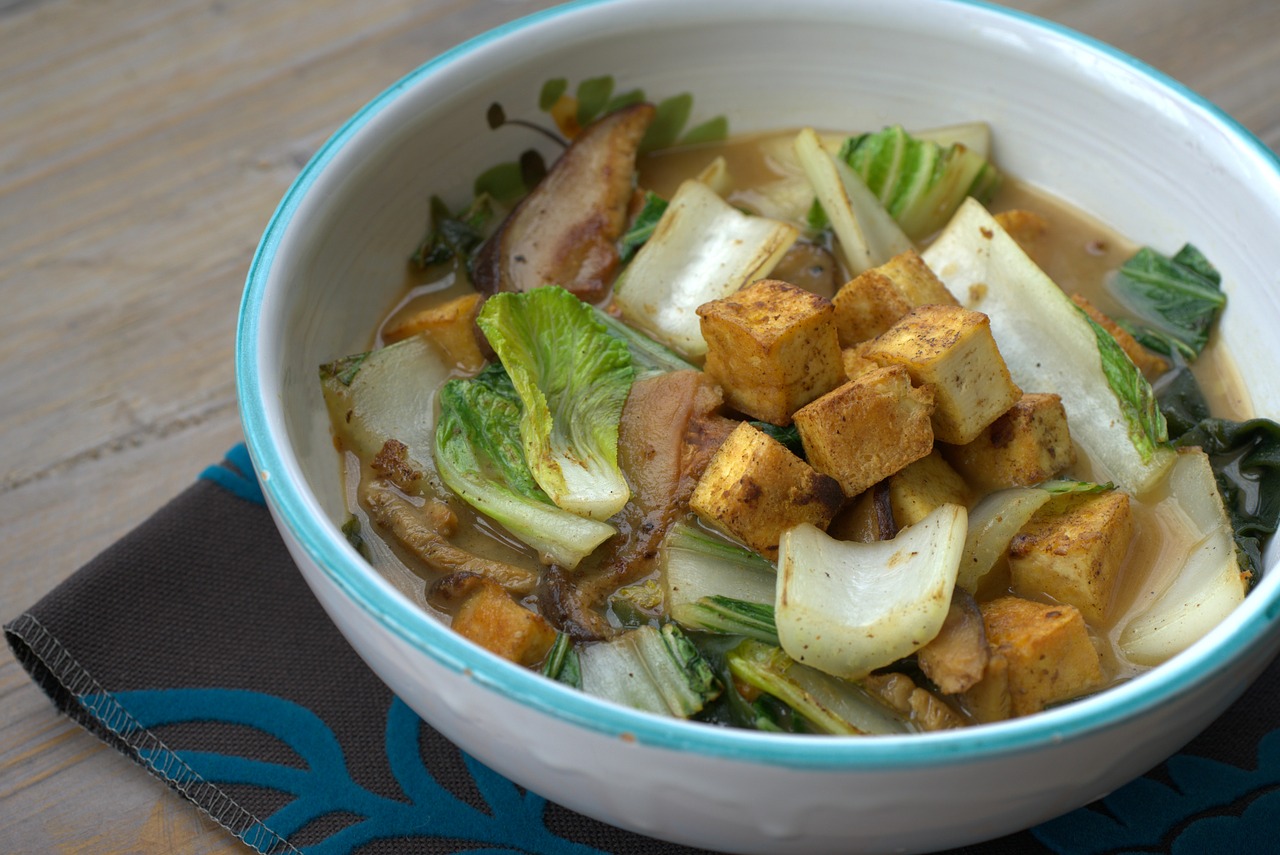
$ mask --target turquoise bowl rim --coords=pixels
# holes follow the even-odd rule
[[[344,595],[406,643],[446,667],[522,705],[589,730],[660,748],[795,769],[864,771],[911,768],[990,759],[1071,741],[1120,725],[1193,691],[1202,677],[1250,654],[1280,618],[1280,596],[1273,593],[1270,604],[1254,608],[1215,646],[1199,645],[1139,678],[1082,701],[1024,719],[950,732],[869,738],[801,737],[735,730],[660,718],[603,702],[505,662],[459,637],[389,586],[349,548],[335,526],[315,513],[303,485],[279,474],[292,471],[287,436],[273,428],[259,375],[261,311],[277,249],[301,202],[328,164],[364,127],[404,91],[462,57],[516,35],[528,27],[594,7],[631,3],[635,0],[577,0],[503,24],[438,55],[396,82],[353,115],[312,157],[289,188],[267,226],[249,270],[241,306],[235,349],[236,376],[246,443],[258,472],[272,473],[261,485],[272,509],[303,550]],[[1059,24],[978,0],[943,0],[1026,25],[1123,66],[1202,113],[1280,178],[1280,159],[1237,120],[1178,81],[1111,46]]]

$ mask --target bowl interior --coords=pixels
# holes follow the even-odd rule
[[[896,123],[915,128],[986,119],[994,129],[994,159],[1007,172],[1064,198],[1136,241],[1171,251],[1190,239],[1221,268],[1230,302],[1221,329],[1234,355],[1258,413],[1280,415],[1280,337],[1266,334],[1280,323],[1276,272],[1280,266],[1280,168],[1274,155],[1220,112],[1180,86],[1114,51],[1042,21],[980,4],[907,0],[889,2],[616,0],[571,4],[504,27],[435,59],[374,100],[335,135],[303,172],[272,221],[249,276],[237,355],[246,433],[273,509],[314,559],[361,606],[384,616],[391,630],[478,680],[596,728],[625,730],[667,745],[733,754],[775,744],[788,762],[819,765],[866,757],[909,763],[991,749],[1012,750],[1135,714],[1191,683],[1204,664],[1243,656],[1275,618],[1280,573],[1268,574],[1243,608],[1200,645],[1149,675],[1087,701],[1022,721],[885,749],[852,740],[822,747],[657,721],[565,691],[468,646],[416,609],[412,586],[394,584],[369,570],[336,531],[345,514],[340,473],[316,376],[318,364],[367,348],[372,329],[401,293],[405,258],[425,231],[429,196],[437,193],[454,207],[469,202],[474,175],[533,146],[552,160],[556,148],[520,127],[488,128],[485,109],[500,102],[509,117],[550,123],[536,106],[543,81],[613,75],[619,91],[639,87],[656,100],[688,91],[694,97],[690,125],[723,114],[732,133],[809,125],[854,131]]]

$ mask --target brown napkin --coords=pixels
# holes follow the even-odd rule
[[[571,812],[506,780],[461,752],[409,710],[370,672],[326,617],[294,566],[268,516],[244,447],[239,445],[180,496],[4,628],[17,659],[62,711],[186,797],[251,846],[264,853],[503,853],[676,855],[695,851],[626,832]],[[1174,758],[1104,800],[1028,831],[957,851],[965,855],[1100,855],[1104,853],[1260,853],[1280,850],[1280,666],[1274,665],[1221,720]]]

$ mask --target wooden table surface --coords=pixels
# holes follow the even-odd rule
[[[530,0],[109,0],[0,0],[0,422],[0,620],[8,621],[177,493],[241,437],[232,366],[234,330],[243,282],[260,233],[289,183],[314,150],[357,108],[405,73],[456,42],[551,3]],[[249,852],[246,848],[136,766],[57,714],[5,648],[0,653],[0,851],[12,853]],[[1272,0],[1022,0],[1009,4],[1100,38],[1177,78],[1233,115],[1274,149],[1280,149],[1280,4]]]

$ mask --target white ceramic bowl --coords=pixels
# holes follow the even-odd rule
[[[559,7],[500,28],[435,58],[380,95],[342,127],[303,170],[265,232],[245,292],[237,354],[244,431],[270,506],[301,571],[342,632],[398,695],[463,749],[515,781],[578,811],[645,834],[709,848],[748,852],[920,852],[1002,835],[1080,806],[1148,770],[1205,727],[1240,694],[1280,648],[1280,575],[1268,550],[1269,573],[1229,619],[1187,652],[1138,679],[1092,698],[1028,718],[959,732],[859,739],[776,736],[665,720],[603,703],[503,662],[451,633],[357,557],[336,527],[344,517],[340,475],[317,382],[316,365],[361,348],[401,287],[404,257],[420,237],[430,193],[463,202],[478,170],[514,157],[533,137],[487,129],[484,110],[492,100],[533,118],[541,82],[559,76],[575,81],[605,73],[657,96],[693,92],[694,121],[723,113],[734,132],[805,125],[857,129],[895,122],[920,127],[984,118],[995,128],[996,159],[1006,171],[1060,195],[1137,241],[1171,249],[1190,238],[1222,269],[1230,302],[1221,331],[1237,348],[1239,366],[1259,413],[1280,415],[1280,308],[1275,274],[1280,264],[1280,162],[1235,122],[1185,88],[1112,49],[1051,24],[986,5],[932,0],[607,0]]]

